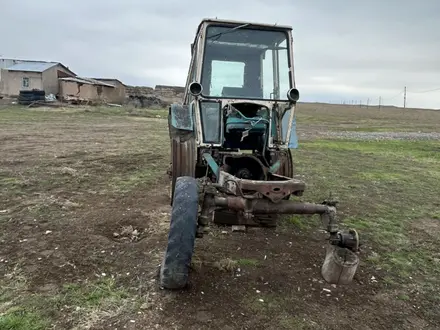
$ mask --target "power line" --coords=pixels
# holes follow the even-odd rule
[[[399,93],[391,97],[387,98],[382,98],[382,100],[391,100],[397,97],[398,96],[403,95],[401,94],[405,92],[404,91],[400,91]]]
[[[413,92],[415,91],[408,91],[411,93],[418,93],[416,94],[421,93],[426,93],[435,91],[439,91],[440,89],[440,88],[438,88],[429,90],[421,91]]]
[[[390,97],[385,97],[379,96],[379,100],[378,104],[379,110],[384,104],[385,106],[384,101],[388,102],[398,97],[399,96],[403,96],[403,108],[407,108],[408,98],[408,93],[418,94],[431,92],[440,91],[440,87],[438,88],[428,90],[420,91],[411,91],[405,86],[403,89],[396,94]],[[357,101],[352,100],[347,102],[346,100],[342,100],[340,104],[350,104],[355,105],[353,104],[358,104]],[[368,108],[370,104],[370,99],[372,98],[368,98],[366,103],[366,107]],[[359,101],[359,106],[362,107],[362,100]]]

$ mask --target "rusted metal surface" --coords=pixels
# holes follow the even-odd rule
[[[296,192],[301,192],[305,190],[305,183],[294,179],[268,181],[239,179],[232,175],[223,171],[220,171],[219,180],[219,184],[223,186],[233,194],[243,197],[252,198],[260,198],[264,196],[274,203],[278,203],[284,199],[287,196]],[[255,193],[259,193],[259,196],[250,196]],[[280,175],[278,178],[282,178]]]
[[[341,247],[349,249],[353,251],[358,251],[359,249],[359,236],[356,230],[352,229],[351,229],[347,232],[338,232],[330,237],[330,243],[333,245],[337,245]]]
[[[216,206],[227,208],[238,211],[250,211],[259,214],[322,214],[330,212],[330,208],[326,205],[310,203],[303,203],[291,201],[281,201],[278,203],[274,203],[266,199],[262,199],[254,200],[236,196],[230,196],[226,197],[215,197],[214,201]]]
[[[323,223],[330,234],[329,243],[355,252],[359,250],[359,235],[353,228],[348,231],[339,231],[336,219],[336,209],[332,206],[322,204],[304,203],[284,200],[278,203],[274,203],[267,199],[247,199],[242,197],[234,196],[221,197],[217,196],[210,201],[214,207],[221,208],[236,212],[239,216],[239,221],[234,223],[250,225],[260,224],[255,217],[256,214],[262,215],[297,214],[319,214]]]
[[[293,162],[292,155],[289,149],[285,150],[283,150],[275,152],[273,158],[275,160],[281,160],[281,164],[280,168],[274,173],[281,175],[285,177],[292,178],[293,176]]]
[[[177,177],[184,176],[188,176],[195,177],[196,157],[196,147],[194,138],[190,138],[184,141],[179,137],[175,137],[171,139],[171,175],[172,179],[171,186],[171,205],[172,201],[174,192],[174,187]]]
[[[243,212],[224,209],[215,211],[214,216],[214,221],[216,224],[229,225],[236,225],[257,226],[262,225],[257,217],[244,217],[242,213]]]

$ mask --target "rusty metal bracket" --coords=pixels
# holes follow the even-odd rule
[[[294,179],[290,179],[282,180],[283,176],[276,176],[281,180],[271,181],[264,181],[240,179],[224,171],[220,171],[218,183],[226,188],[231,194],[238,195],[245,195],[246,193],[250,195],[257,193],[265,197],[274,203],[278,203],[284,199],[288,195],[305,190],[305,183]]]

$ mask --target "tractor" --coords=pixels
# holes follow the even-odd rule
[[[280,215],[293,214],[318,214],[329,234],[329,244],[345,251],[358,252],[359,238],[355,230],[342,231],[338,229],[336,214],[336,201],[327,200],[319,204],[300,202],[294,199],[302,195],[305,189],[305,183],[295,179],[291,149],[298,147],[295,109],[300,95],[295,85],[293,58],[292,27],[215,19],[203,19],[199,25],[191,49],[191,59],[182,103],[173,103],[169,108],[168,123],[171,150],[170,181],[170,202],[172,207],[168,241],[159,272],[160,286],[166,289],[182,289],[188,284],[190,266],[196,238],[202,238],[211,223],[222,225],[275,227]]]

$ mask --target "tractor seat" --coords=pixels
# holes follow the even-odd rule
[[[230,133],[233,131],[245,131],[250,130],[250,133],[257,133],[264,134],[267,128],[267,122],[263,120],[259,121],[258,123],[253,126],[252,127],[252,123],[254,123],[258,121],[259,117],[256,117],[252,118],[252,121],[247,119],[235,117],[228,117],[226,121],[226,133]]]

